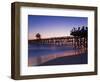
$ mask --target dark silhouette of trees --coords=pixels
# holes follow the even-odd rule
[[[71,34],[74,38],[73,42],[74,46],[74,48],[80,48],[78,49],[82,48],[81,49],[83,48],[87,50],[87,43],[88,31],[88,27],[82,26],[83,27],[78,27],[77,30],[74,26],[73,29],[71,31],[70,36]]]
[[[41,36],[38,32],[36,35],[36,39],[41,39]]]
[[[41,37],[40,33],[37,33],[36,36],[36,40],[33,42],[38,46],[40,46],[42,39],[41,41]]]

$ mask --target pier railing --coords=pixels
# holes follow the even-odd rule
[[[29,43],[38,44],[42,44],[40,45],[46,44],[50,45],[48,44],[53,45],[65,45],[72,44],[73,38],[74,37],[66,36],[64,37],[57,37],[51,38],[39,39],[29,40]]]

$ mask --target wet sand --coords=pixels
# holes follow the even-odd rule
[[[85,53],[85,55],[84,55],[84,50],[81,50],[81,51],[78,50],[77,52],[76,50],[66,51],[67,52],[59,53],[59,54],[49,54],[50,55],[38,56],[38,57],[29,57],[29,59],[28,59],[28,66],[39,66],[39,65],[42,65],[43,66],[43,65],[63,65],[64,64],[64,61],[66,61],[65,64],[68,64],[68,62],[69,62],[69,64],[74,64],[75,62],[74,62],[75,60],[77,61],[76,64],[80,63],[81,60],[80,59],[84,59],[85,58],[85,59],[87,58],[87,54]],[[70,63],[71,61],[73,61],[73,63]],[[87,62],[84,60],[84,63]],[[77,60],[80,60],[79,62]],[[58,63],[56,61],[59,61]],[[55,60],[56,58],[57,60]],[[49,62],[48,64],[47,62]],[[63,62],[62,64],[61,62]],[[51,63],[50,63],[51,60]],[[79,58],[77,59],[77,58]],[[81,54],[80,54],[81,53]],[[81,55],[82,55],[82,56]],[[76,58],[76,59],[75,58]],[[62,61],[61,60],[62,60]],[[70,61],[70,62],[69,61]]]
[[[87,54],[85,52],[84,54],[78,55],[69,56],[57,58],[46,62],[39,65],[37,66],[44,66],[57,65],[68,65],[81,64],[87,64],[88,62],[87,58]]]

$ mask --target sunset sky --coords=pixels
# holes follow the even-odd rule
[[[55,37],[68,36],[70,35],[70,31],[71,31],[73,27],[74,27],[78,28],[76,27],[88,26],[88,18],[86,17],[71,17],[67,16],[69,17],[59,16],[48,16],[34,15],[28,15],[28,39],[33,39],[37,38],[34,36],[38,33],[39,33],[41,34],[41,38],[46,38]]]

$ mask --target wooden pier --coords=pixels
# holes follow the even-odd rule
[[[70,36],[67,36],[63,37],[55,37],[51,38],[39,39],[30,40],[28,41],[29,43],[38,44],[42,44],[42,45],[46,44],[50,45],[48,44],[53,45],[63,45],[72,44],[74,38]]]
[[[87,45],[88,37],[88,31],[87,27],[85,27],[83,26],[80,30],[80,27],[78,27],[77,31],[74,27],[70,33],[70,36],[57,37],[49,38],[42,38],[41,40],[39,33],[37,36],[39,37],[37,39],[29,40],[28,41],[29,45],[31,43],[37,45],[47,45],[45,44],[50,45],[64,46],[68,47],[66,46],[72,46],[73,48],[73,50],[71,51],[66,51],[66,53],[59,54],[55,54],[51,55],[52,54],[48,55],[43,55],[42,57],[42,55],[37,57],[31,58],[29,60],[28,64],[29,66],[38,65],[48,61],[51,60],[61,57],[68,56],[79,55],[83,53],[87,53],[87,47],[88,43]]]

